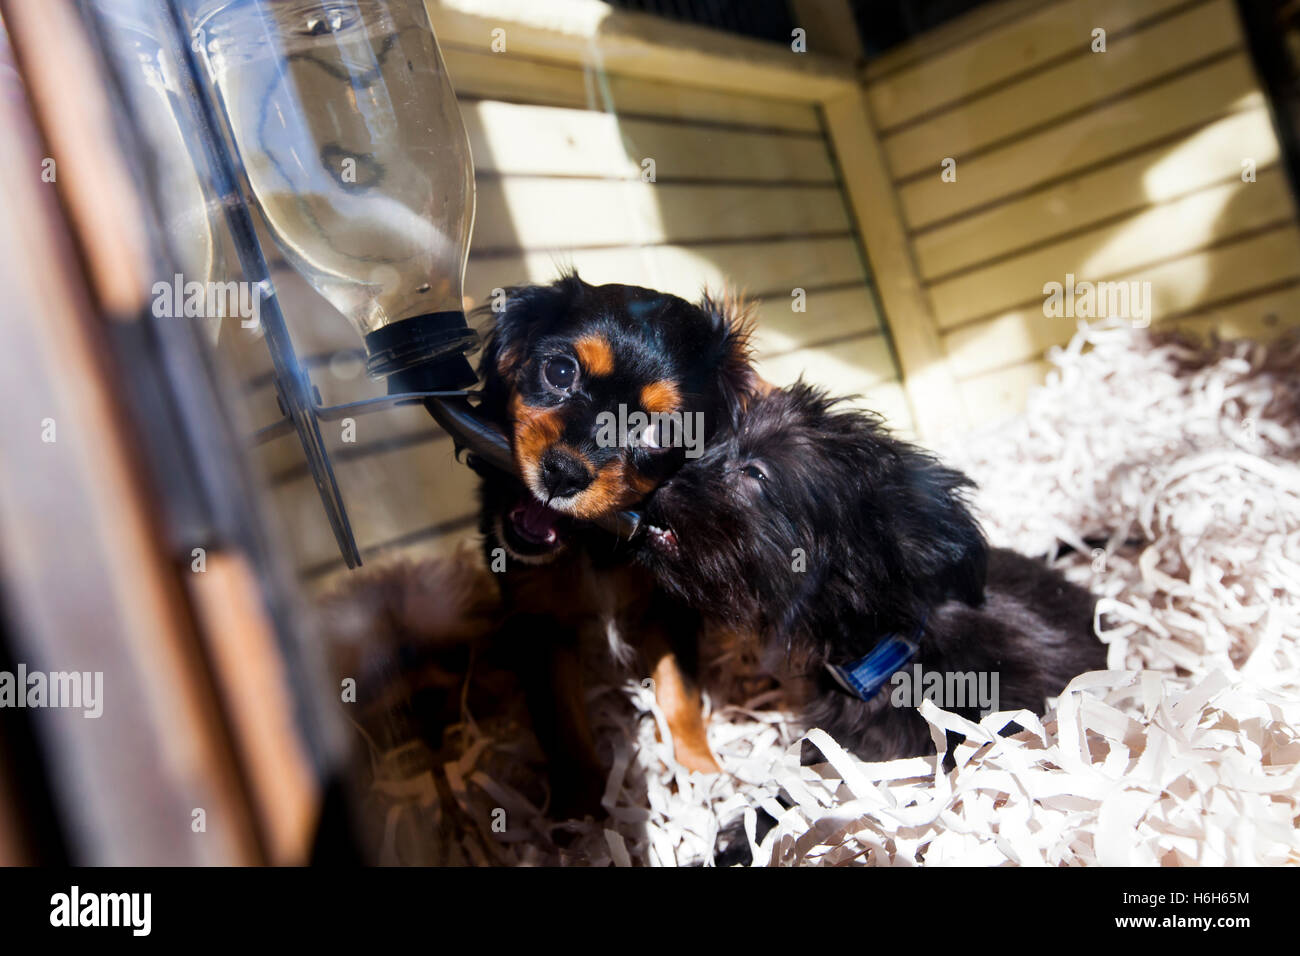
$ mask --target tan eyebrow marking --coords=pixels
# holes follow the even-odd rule
[[[613,373],[615,365],[613,349],[607,340],[602,336],[588,333],[574,342],[574,349],[585,372],[590,375],[607,376]]]
[[[658,380],[643,387],[640,393],[640,404],[648,413],[669,413],[677,410],[680,403],[680,395],[675,383],[668,380]]]

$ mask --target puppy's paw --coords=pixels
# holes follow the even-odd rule
[[[675,741],[674,750],[674,756],[677,762],[690,772],[698,772],[708,774],[719,774],[723,772],[720,766],[705,742],[683,741]]]

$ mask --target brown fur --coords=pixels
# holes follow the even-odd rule
[[[597,335],[589,335],[579,338],[573,345],[580,364],[586,374],[598,376],[607,376],[613,373],[615,366],[615,357],[609,342],[604,337]]]
[[[679,409],[681,402],[681,397],[676,385],[670,381],[660,380],[649,384],[643,387],[640,394],[640,403],[645,412],[665,414],[673,412]]]
[[[501,624],[501,606],[497,584],[470,553],[463,551],[449,558],[401,562],[353,573],[319,601],[321,626],[336,680],[356,680],[356,721],[379,747],[391,748],[413,739],[438,737],[443,728],[457,721],[474,647],[489,639]],[[480,667],[473,691],[494,700],[510,693],[514,678],[502,668]]]

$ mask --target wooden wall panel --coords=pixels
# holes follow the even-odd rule
[[[1295,220],[1289,192],[1281,171],[1275,168],[1262,172],[1255,184],[1231,180],[1168,203],[1151,206],[1119,223],[1038,247],[1034,250],[930,286],[940,326],[947,329],[995,315],[1002,309],[1042,300],[1045,281],[1064,282],[1067,272],[1093,281],[1129,274],[1137,278],[1160,263],[1194,254],[1214,243],[1274,224]],[[1215,290],[1207,287],[1204,294],[1214,296]]]
[[[1075,334],[1077,319],[1044,314],[1044,284],[1077,280],[1138,283],[1150,292],[1151,322],[1197,331],[1270,335],[1300,325],[1294,302],[1300,279],[1300,240],[1292,185],[1283,175],[1275,132],[1231,0],[1111,2],[1107,0],[1059,0],[1041,5],[1009,1],[984,9],[865,68],[867,96],[927,307],[919,313],[938,330],[947,368],[957,382],[966,418],[972,425],[1016,411],[1047,369],[1043,356]],[[940,164],[946,156],[956,159],[956,182],[943,181]],[[1089,49],[1096,27],[1108,33],[1105,53]]]
[[[600,75],[567,65],[444,42],[441,50],[461,100],[479,99],[604,111],[623,116],[650,116],[798,131],[820,136],[820,126],[815,108],[811,103],[782,101],[690,85],[684,76],[681,83],[668,83],[620,75]]]
[[[640,179],[647,159],[654,159],[656,181],[702,180],[832,182],[834,175],[824,141],[818,137],[643,119],[630,119],[602,112],[489,101],[465,102],[462,109],[477,171],[532,176]]]
[[[1300,232],[1293,228],[1281,227],[1127,275],[1116,276],[1116,281],[1151,281],[1153,311],[1160,324],[1180,316],[1201,315],[1225,302],[1235,302],[1254,293],[1300,279]],[[1029,308],[1012,310],[989,321],[955,330],[944,338],[955,374],[962,379],[1042,355],[1050,346],[1064,343],[1076,330],[1076,319],[1045,317],[1040,304]]]
[[[1025,2],[993,4],[887,55],[867,69],[872,109],[882,130],[889,130],[925,114],[979,94],[1065,56],[1088,51],[1092,28],[1105,27],[1112,39],[1150,18],[1181,5],[1180,0],[1075,0],[1048,2],[1029,0]],[[941,33],[952,35],[952,47],[945,49],[940,45],[948,40]]]
[[[932,158],[932,171],[899,186],[904,210],[911,227],[919,228],[979,209],[1034,188],[1070,177],[1165,139],[1188,134],[1212,118],[1231,111],[1262,105],[1264,101],[1245,54],[1239,53],[1150,89],[1059,124],[967,159],[957,155],[957,182],[949,183],[940,180],[940,161],[951,153]]]
[[[1242,158],[1253,159],[1261,170],[1277,161],[1278,145],[1267,110],[1261,106],[1214,119],[1188,136],[1171,143],[1163,143],[1121,161],[1082,174],[940,226],[916,231],[913,239],[922,276],[931,281],[1069,233],[1074,233],[1131,215],[1154,203],[1167,202],[1219,183],[1240,180]]]
[[[820,186],[761,186],[661,183],[652,184],[638,181],[484,176],[478,180],[477,214],[473,246],[477,258],[510,251],[691,243],[760,239],[792,235],[848,235],[852,232],[841,194],[831,183]]]
[[[1160,43],[1150,43],[1147,31],[1110,37],[1104,54],[1089,51],[1086,30],[1075,46],[1078,54],[1036,73],[1030,81],[1007,85],[936,115],[932,119],[902,128],[888,138],[887,153],[891,167],[899,177],[931,169],[937,156],[967,157],[1066,117],[1092,111],[1108,100],[1124,97],[1211,57],[1237,48],[1243,40],[1233,10],[1225,4],[1211,3],[1183,10],[1160,25]]]

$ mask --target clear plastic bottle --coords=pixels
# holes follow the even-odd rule
[[[189,0],[194,44],[219,95],[252,197],[288,261],[365,336],[410,317],[461,312],[464,265],[474,212],[474,180],[469,145],[453,92],[422,0]]]

